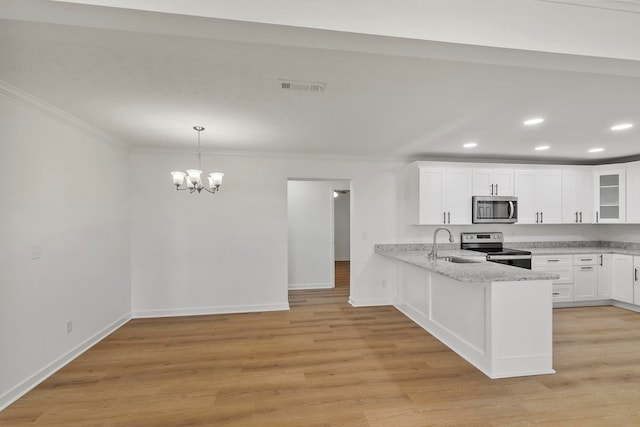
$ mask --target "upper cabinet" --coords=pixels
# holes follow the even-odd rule
[[[593,175],[591,170],[564,170],[562,173],[562,223],[592,223],[594,219],[593,212]]]
[[[435,162],[414,162],[408,166],[408,215],[410,224],[423,225],[468,225],[472,223],[472,196],[516,196],[518,200],[518,224],[562,224],[640,223],[640,162],[614,165],[586,166],[530,166],[493,164]]]
[[[408,196],[409,222],[416,225],[456,224],[461,225],[471,224],[472,168],[451,168],[431,166],[419,166],[413,163],[409,168]]]
[[[640,166],[626,168],[626,223],[640,223]]]
[[[625,188],[625,170],[613,170],[599,169],[594,172],[594,195],[595,217],[595,223],[620,223],[625,222],[626,213],[625,208],[625,199],[626,195]]]
[[[473,168],[473,196],[514,196],[514,169],[504,168],[496,168],[494,169],[486,168],[479,169]]]
[[[522,170],[516,169],[514,175],[514,184],[515,194],[518,198],[518,224],[557,224],[562,222],[562,176],[560,170],[542,169]]]

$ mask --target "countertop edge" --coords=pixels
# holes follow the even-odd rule
[[[559,278],[557,274],[547,273],[494,263],[479,259],[477,252],[459,250],[446,250],[439,252],[443,256],[456,256],[478,260],[476,263],[464,264],[451,263],[446,261],[435,262],[427,258],[428,251],[398,251],[382,250],[376,247],[375,253],[385,257],[405,263],[465,283],[484,283],[516,281],[552,280]]]

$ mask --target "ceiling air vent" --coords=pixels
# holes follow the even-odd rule
[[[316,92],[323,92],[325,88],[325,83],[317,82],[311,82],[288,80],[279,80],[282,89],[293,90],[305,91]]]

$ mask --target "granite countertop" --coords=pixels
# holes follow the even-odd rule
[[[548,241],[546,242],[505,242],[504,246],[509,248],[527,250],[532,252],[532,255],[560,255],[583,254],[618,254],[640,256],[640,243],[612,241]]]
[[[454,263],[442,260],[433,261],[427,258],[429,250],[401,250],[378,247],[383,245],[376,245],[375,252],[383,256],[410,264],[462,282],[477,283],[485,283],[507,281],[546,280],[558,279],[558,275],[529,270],[486,261],[483,256],[478,256],[478,252],[462,250],[438,250],[438,257],[455,256],[479,261],[474,263]]]
[[[558,279],[557,275],[543,273],[486,261],[483,256],[478,256],[477,252],[463,250],[459,249],[459,244],[437,244],[439,256],[456,256],[478,260],[478,263],[453,263],[445,261],[434,262],[426,257],[431,250],[431,244],[421,243],[413,244],[381,244],[375,245],[375,253],[423,268],[463,282],[483,282]],[[618,254],[640,256],[640,243],[609,241],[549,241],[545,242],[504,242],[506,248],[526,250],[531,251],[533,256],[540,255],[606,254]]]
[[[592,247],[560,247],[538,248],[519,247],[518,249],[522,249],[531,251],[532,255],[561,255],[584,254],[611,254],[613,253],[618,254],[640,256],[640,251],[631,249],[618,248],[612,247],[598,247],[594,246]]]

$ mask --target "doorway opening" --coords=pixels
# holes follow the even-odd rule
[[[340,287],[349,291],[350,282],[350,180],[309,179],[289,179],[287,190],[288,228],[288,290],[334,289]]]
[[[349,288],[350,284],[350,190],[338,189],[334,189],[334,251],[334,260],[335,264],[334,271],[334,277],[335,287],[344,287]]]

